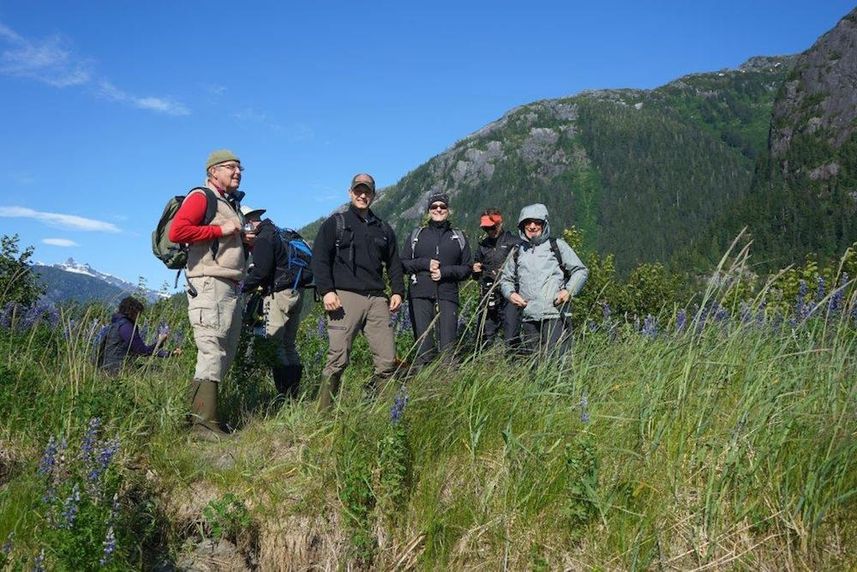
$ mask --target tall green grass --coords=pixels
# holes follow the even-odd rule
[[[242,351],[243,358],[221,389],[222,418],[238,429],[234,439],[217,444],[192,443],[184,426],[186,386],[192,374],[194,352],[189,339],[179,358],[145,360],[142,366],[113,379],[98,374],[90,363],[92,322],[107,315],[63,314],[58,325],[0,330],[0,497],[0,543],[14,531],[8,563],[29,567],[43,549],[47,566],[63,567],[62,552],[50,543],[37,466],[51,435],[78,441],[91,417],[102,419],[102,436],[120,439],[116,471],[126,530],[112,566],[123,570],[179,560],[191,541],[212,537],[231,539],[250,564],[266,569],[305,569],[311,566],[438,569],[846,569],[855,567],[855,493],[857,486],[857,377],[854,320],[848,312],[815,315],[797,323],[703,317],[706,300],[677,332],[678,312],[661,316],[659,333],[642,336],[633,323],[600,321],[595,328],[582,325],[565,357],[518,359],[495,347],[477,354],[463,348],[455,363],[435,364],[410,377],[399,374],[376,398],[366,398],[362,387],[372,370],[364,342],[357,344],[338,406],[330,415],[319,415],[313,403],[325,347],[313,314],[302,325],[300,344],[307,367],[302,399],[294,404],[278,401],[264,365],[265,348],[251,341]],[[150,324],[165,320],[179,328],[185,321],[181,308],[163,305],[150,309]],[[407,334],[398,340],[404,355],[412,340]],[[723,299],[721,292],[710,291],[707,300]]]

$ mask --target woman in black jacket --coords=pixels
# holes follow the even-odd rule
[[[447,194],[433,194],[428,201],[429,222],[426,227],[416,229],[410,236],[402,251],[402,263],[405,273],[410,275],[408,296],[411,319],[418,348],[414,363],[421,366],[433,359],[437,352],[447,350],[456,341],[459,309],[459,283],[470,276],[472,265],[472,255],[465,235],[461,230],[452,228],[449,219],[449,200]]]

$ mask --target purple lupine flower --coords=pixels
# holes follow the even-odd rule
[[[756,315],[756,323],[760,325],[764,323],[766,318],[766,310],[767,304],[766,300],[762,300],[759,304],[757,308]]]
[[[7,557],[9,556],[11,552],[13,547],[14,537],[14,531],[11,531],[8,535],[6,540],[2,548],[2,554]]]
[[[657,336],[657,321],[655,317],[651,314],[647,314],[644,320],[641,332],[645,337],[653,338]]]
[[[103,544],[103,552],[99,562],[100,566],[105,566],[111,559],[116,547],[116,539],[113,526],[111,525],[108,529]]]
[[[739,307],[740,316],[740,320],[742,324],[746,324],[752,320],[752,312],[751,307],[746,301],[742,301]]]
[[[56,460],[57,450],[57,444],[54,436],[51,436],[45,450],[39,466],[38,473],[43,476],[50,475],[53,471]]]
[[[62,516],[61,528],[73,528],[78,513],[80,497],[79,485],[75,483],[71,492],[64,502]]]
[[[717,323],[722,323],[728,319],[729,315],[728,309],[719,304],[720,303],[715,302],[714,307],[714,318]]]
[[[97,433],[101,423],[99,417],[92,417],[90,420],[81,445],[81,450],[82,456],[86,461],[93,457]]]
[[[326,335],[326,327],[325,322],[323,317],[319,317],[317,323],[317,336],[320,338],[324,338]]]
[[[392,424],[395,425],[399,423],[401,419],[408,402],[409,396],[406,388],[403,384],[397,393],[396,397],[390,411],[390,419]]]
[[[109,325],[105,324],[100,327],[97,332],[94,336],[92,336],[94,346],[98,346],[106,335],[110,327]]]
[[[826,294],[826,286],[824,278],[820,275],[817,275],[816,279],[817,283],[817,288],[816,292],[815,299],[816,304],[820,303],[824,298]]]
[[[60,318],[59,312],[53,304],[44,299],[40,299],[33,305],[29,307],[25,313],[21,323],[24,330],[28,330],[42,322],[52,327],[56,326]]]
[[[14,315],[16,314],[17,308],[17,304],[14,302],[8,302],[3,308],[2,313],[0,313],[0,324],[4,329],[8,329],[11,327]]]
[[[580,400],[579,404],[580,412],[580,419],[582,423],[587,424],[590,422],[590,416],[588,408],[588,395],[585,393],[583,393]]]
[[[33,567],[33,572],[44,572],[45,551],[43,547],[38,555],[34,560]]]
[[[157,329],[157,333],[158,337],[168,336],[171,330],[169,325],[163,321],[159,323]]]
[[[77,324],[74,319],[70,319],[65,325],[63,329],[63,337],[67,340],[71,339],[74,333]]]
[[[686,310],[683,308],[678,310],[676,317],[676,332],[682,332],[686,326],[687,316]]]
[[[805,302],[805,298],[807,294],[808,290],[807,284],[805,280],[799,280],[799,289],[796,297],[795,312],[794,310],[795,317],[794,321],[801,320],[808,316],[809,311]]]
[[[830,297],[828,304],[828,311],[831,313],[838,313],[843,306],[845,290],[848,280],[848,273],[843,273],[840,278],[839,284]]]
[[[587,327],[590,333],[594,333],[598,331],[598,324],[593,320],[588,320],[587,323]]]
[[[90,485],[94,486],[97,485],[101,477],[109,466],[113,458],[119,449],[119,439],[117,438],[105,443],[94,462],[93,462],[87,475],[87,479]]]
[[[609,320],[609,319],[611,315],[611,309],[609,303],[606,302],[602,304],[602,310],[603,320],[605,321]]]

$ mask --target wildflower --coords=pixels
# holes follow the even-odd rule
[[[580,419],[582,423],[587,424],[590,422],[590,415],[588,409],[588,395],[584,392],[581,397],[580,401],[578,405],[580,409]]]
[[[105,324],[100,327],[93,337],[93,344],[97,347],[101,341],[107,333],[110,327],[110,326]]]
[[[35,558],[33,566],[33,572],[44,572],[44,568],[45,552],[44,548],[42,548],[38,556]]]
[[[729,311],[724,307],[718,303],[715,302],[714,307],[714,318],[716,322],[721,323],[727,320],[729,316]]]
[[[96,485],[109,466],[113,458],[118,451],[119,447],[119,438],[107,442],[101,450],[97,458],[90,469],[87,478],[91,485]]]
[[[848,281],[848,274],[844,272],[840,278],[839,284],[832,294],[828,302],[828,311],[831,313],[837,313],[842,308],[843,304],[846,285]]]
[[[400,421],[409,399],[406,387],[402,385],[397,394],[390,411],[390,415],[391,423],[395,425]]]
[[[325,322],[323,317],[319,317],[317,324],[317,334],[320,339],[326,336],[326,327]]]
[[[651,314],[647,314],[644,320],[641,332],[645,337],[654,338],[657,334],[657,321],[655,317]]]
[[[795,317],[794,321],[796,322],[805,318],[809,315],[809,309],[804,301],[808,291],[806,280],[800,280],[798,293],[796,297],[795,309],[794,313]]]
[[[113,526],[112,525],[108,528],[103,545],[103,552],[99,562],[100,566],[105,566],[111,559],[116,547],[116,539]]]
[[[51,303],[41,298],[25,312],[22,322],[23,329],[28,330],[42,322],[52,327],[56,326],[59,321],[60,317],[58,309]]]
[[[84,459],[86,460],[90,459],[93,455],[97,432],[100,426],[100,418],[94,417],[89,421],[87,430],[84,437],[81,447],[81,452]]]
[[[676,317],[676,331],[681,333],[684,329],[686,324],[687,319],[687,315],[686,310],[682,308],[678,310]]]
[[[14,302],[8,302],[4,307],[2,313],[0,313],[0,326],[6,329],[10,328],[12,324],[13,319],[18,309],[18,305]]]
[[[45,450],[39,466],[38,473],[41,475],[48,475],[52,473],[56,461],[57,445],[54,436],[51,436]]]
[[[6,540],[2,548],[2,554],[7,557],[9,556],[13,547],[14,535],[14,531],[11,531],[8,535]]]
[[[745,324],[751,321],[752,317],[752,312],[750,306],[746,301],[742,301],[739,307],[740,317],[741,324]]]
[[[816,279],[817,281],[817,288],[816,292],[815,301],[818,305],[824,298],[826,294],[825,281],[821,275],[817,275]]]
[[[602,311],[603,319],[604,321],[608,321],[610,317],[611,313],[611,309],[608,303],[606,303],[606,302],[602,304]]]
[[[598,324],[593,320],[588,320],[587,322],[587,326],[590,333],[594,333],[598,331]]]
[[[78,512],[80,497],[79,485],[75,483],[71,492],[64,502],[62,516],[61,528],[73,528]]]
[[[63,329],[63,335],[66,340],[71,339],[74,333],[77,324],[74,319],[70,319]]]
[[[168,336],[170,332],[170,327],[167,323],[162,321],[159,324],[157,328],[157,334],[159,338]]]
[[[756,317],[756,322],[761,325],[765,322],[766,316],[766,308],[767,304],[766,300],[762,300],[759,304],[757,308]]]

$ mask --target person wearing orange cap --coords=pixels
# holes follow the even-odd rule
[[[473,276],[480,284],[481,294],[480,314],[478,332],[482,345],[487,346],[496,340],[498,332],[502,331],[504,341],[511,349],[518,345],[521,319],[521,310],[516,306],[508,303],[501,293],[496,281],[508,256],[521,240],[503,229],[503,216],[497,208],[488,208],[481,214],[480,225],[485,235],[479,243],[474,255]]]

